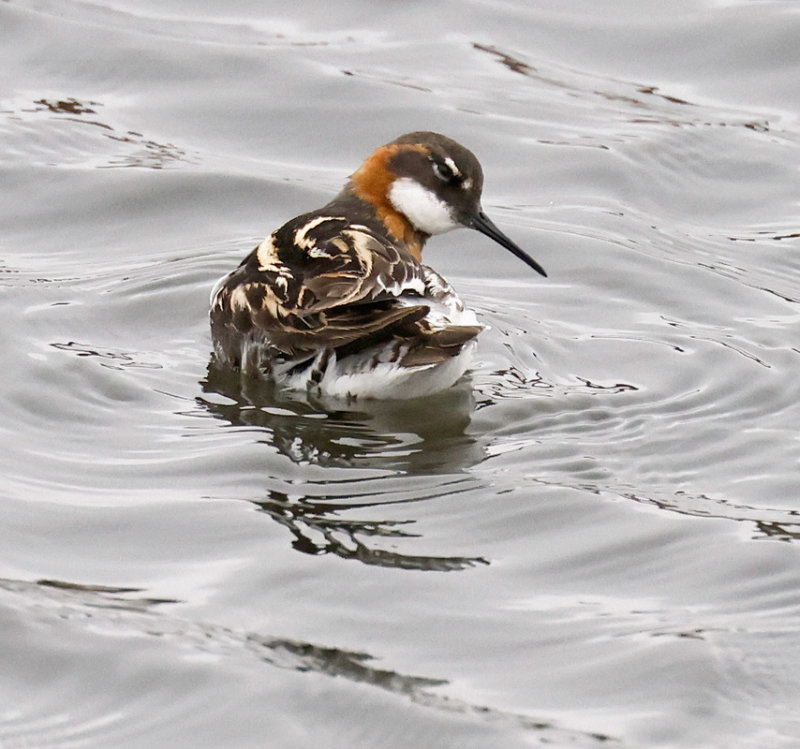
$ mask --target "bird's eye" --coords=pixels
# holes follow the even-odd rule
[[[446,183],[450,183],[455,176],[454,170],[445,162],[433,161],[432,164],[432,168],[435,175],[438,179]]]

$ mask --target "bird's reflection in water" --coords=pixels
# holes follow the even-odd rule
[[[305,498],[299,501],[292,501],[285,495],[271,491],[268,499],[255,501],[256,505],[289,531],[293,537],[292,548],[302,552],[315,555],[331,553],[344,559],[356,560],[368,565],[431,571],[452,571],[488,562],[479,557],[413,555],[377,546],[377,542],[388,540],[395,546],[405,539],[420,537],[407,529],[415,520],[368,520],[347,518],[344,513],[370,507],[375,508],[385,506],[387,502],[329,502],[326,497]]]
[[[386,519],[388,506],[413,504],[476,489],[476,481],[464,470],[482,460],[484,451],[467,431],[474,405],[470,383],[466,382],[437,395],[411,401],[319,401],[301,394],[278,391],[267,381],[246,377],[217,365],[211,360],[198,402],[213,415],[235,426],[255,428],[259,439],[298,466],[309,466],[308,476],[265,476],[265,495],[250,501],[291,533],[293,549],[310,554],[332,554],[366,564],[404,569],[450,571],[487,562],[480,557],[415,555],[402,552],[402,542],[421,536],[411,530],[417,518]],[[281,489],[270,488],[278,479]],[[321,474],[318,467],[333,469]]]

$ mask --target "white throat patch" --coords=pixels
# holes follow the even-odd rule
[[[404,214],[416,228],[427,234],[432,235],[443,233],[458,227],[459,223],[454,220],[450,206],[441,200],[430,190],[411,178],[404,177],[397,179],[392,183],[388,195],[390,201],[396,210]]]

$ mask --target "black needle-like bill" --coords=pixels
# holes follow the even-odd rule
[[[480,232],[494,240],[543,276],[547,277],[545,270],[532,258],[501,231],[483,211],[479,211],[468,218],[465,225]]]

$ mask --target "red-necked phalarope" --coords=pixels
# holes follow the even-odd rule
[[[351,177],[342,191],[325,207],[296,217],[269,235],[234,271],[217,282],[211,297],[211,326],[216,356],[221,363],[241,368],[243,372],[268,376],[281,386],[328,396],[396,399],[426,395],[450,387],[463,375],[469,365],[482,326],[442,276],[421,262],[421,251],[428,237],[462,226],[475,229],[499,243],[545,277],[545,270],[497,228],[480,207],[483,173],[475,155],[455,141],[434,132],[412,132],[378,148]]]

